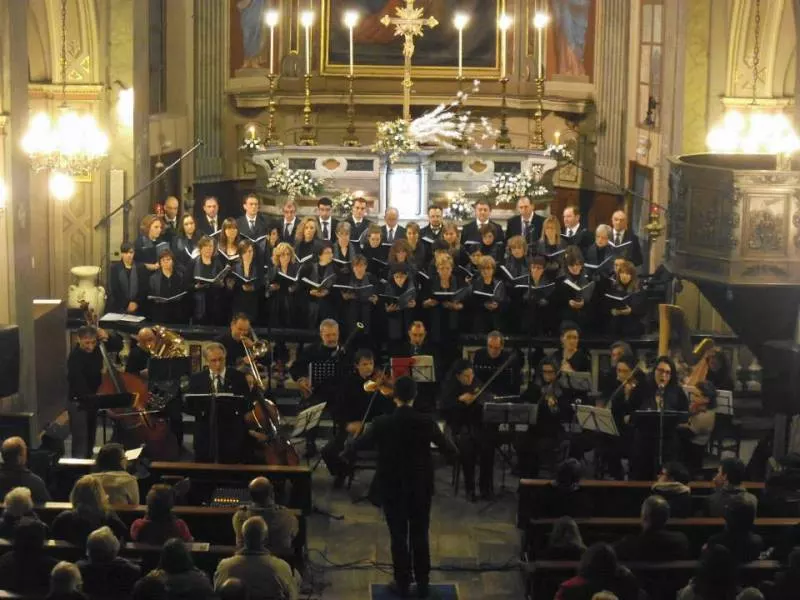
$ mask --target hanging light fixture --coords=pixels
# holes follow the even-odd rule
[[[61,0],[61,59],[62,103],[58,109],[55,120],[46,112],[37,113],[31,120],[28,130],[21,141],[23,149],[29,157],[34,171],[49,170],[58,172],[58,176],[53,178],[63,183],[63,177],[86,177],[96,170],[107,154],[109,145],[108,136],[99,128],[93,114],[81,114],[68,108],[66,100],[66,70],[67,66],[66,45],[66,23],[67,7],[66,0]]]
[[[786,165],[788,157],[800,148],[800,141],[786,115],[781,112],[764,111],[758,103],[757,92],[760,58],[760,27],[761,21],[760,0],[755,1],[755,19],[754,42],[752,65],[752,101],[744,111],[736,110],[727,111],[721,122],[711,129],[706,138],[706,145],[711,152],[718,153],[775,154],[779,157],[778,165]]]

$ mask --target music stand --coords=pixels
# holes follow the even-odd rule
[[[317,428],[321,419],[322,414],[327,405],[325,401],[301,411],[297,416],[293,430],[289,439],[296,439],[302,437],[311,430]]]
[[[236,414],[244,415],[249,408],[246,397],[229,393],[212,393],[210,394],[184,394],[184,400],[187,412],[201,418],[207,417],[209,425],[209,432],[212,462],[219,463],[219,435],[217,415],[220,401]]]
[[[576,418],[579,426],[584,430],[594,431],[605,434],[618,437],[620,434],[617,428],[615,419],[611,410],[588,405],[575,405]]]
[[[134,395],[129,393],[121,393],[117,394],[111,394],[89,395],[76,398],[79,409],[86,412],[86,424],[88,430],[89,424],[89,419],[92,414],[101,416],[103,431],[103,444],[107,444],[107,419],[109,410],[123,408],[130,409],[134,402]],[[95,431],[88,432],[91,447],[94,447],[94,439]]]
[[[329,380],[337,376],[339,368],[339,361],[335,360],[324,360],[326,361],[313,362],[309,363],[309,381],[312,387],[312,388],[317,387]]]
[[[561,371],[560,376],[562,387],[574,391],[586,393],[590,392],[592,388],[592,377],[590,372]]]
[[[484,424],[495,424],[499,427],[505,424],[508,428],[509,434],[515,430],[515,426],[524,424],[530,427],[536,424],[538,415],[537,404],[523,404],[511,402],[484,402],[483,407],[483,415],[482,419]],[[501,439],[497,447],[503,459],[501,477],[501,490],[505,491],[506,465],[511,466],[510,450],[503,450],[504,443]],[[507,443],[510,447],[512,437],[509,435]]]
[[[436,381],[434,356],[430,355],[418,355],[409,357],[394,357],[390,359],[390,364],[392,375],[395,378],[402,376],[410,376],[416,383],[435,383]]]

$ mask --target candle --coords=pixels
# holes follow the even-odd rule
[[[347,11],[344,16],[344,22],[349,30],[349,74],[352,78],[354,74],[354,36],[353,38],[354,28],[358,21],[359,16],[356,11]]]
[[[498,21],[498,25],[501,31],[501,79],[505,79],[507,72],[507,32],[512,23],[512,18],[506,14],[502,14]]]
[[[554,133],[554,138],[555,144],[557,147],[560,143],[560,131],[556,130]]]
[[[544,46],[543,42],[544,36],[544,30],[547,26],[549,24],[550,18],[548,14],[543,12],[537,12],[534,17],[533,23],[536,30],[537,50],[538,48],[537,57],[537,75],[539,79],[544,79]]]
[[[306,75],[309,75],[311,71],[311,45],[310,43],[311,29],[314,19],[314,12],[309,10],[301,12],[301,23],[305,30],[305,71]]]
[[[463,31],[469,21],[469,16],[464,13],[457,13],[454,18],[454,24],[458,31],[458,77],[460,80],[463,76]]]
[[[251,124],[248,128],[248,136],[250,140],[254,140],[255,138],[255,127]]]
[[[265,19],[267,24],[270,29],[270,54],[269,71],[270,75],[274,74],[274,40],[275,28],[278,22],[279,13],[275,10],[267,11]]]

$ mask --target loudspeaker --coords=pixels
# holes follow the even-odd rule
[[[771,414],[785,414],[789,415],[800,414],[800,345],[788,340],[766,342],[762,347],[761,359],[762,373],[762,403],[766,411]]]

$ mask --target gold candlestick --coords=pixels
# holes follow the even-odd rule
[[[342,145],[349,147],[355,147],[360,146],[360,142],[356,135],[356,130],[354,122],[355,116],[354,91],[354,75],[350,73],[347,77],[348,81],[348,94],[349,98],[347,111],[348,123],[346,130],[347,134],[343,139]]]
[[[507,122],[507,89],[508,77],[503,77],[500,79],[501,87],[501,100],[500,125],[499,134],[496,140],[496,148],[501,149],[508,149],[512,147]]]
[[[274,97],[278,82],[279,75],[272,73],[268,74],[269,84],[268,111],[268,120],[265,144],[268,146],[282,145],[280,141],[275,135],[275,117],[277,109],[277,104]]]
[[[311,121],[312,108],[311,99],[311,90],[310,86],[311,80],[311,74],[307,73],[304,78],[305,84],[305,95],[303,111],[303,122],[302,131],[299,142],[300,146],[313,146],[317,145],[317,139],[315,131]]]
[[[543,77],[538,77],[535,81],[536,88],[537,104],[534,114],[534,128],[531,136],[530,143],[531,149],[542,150],[546,148],[543,129],[543,123],[544,111],[543,102],[545,87],[545,81]]]

